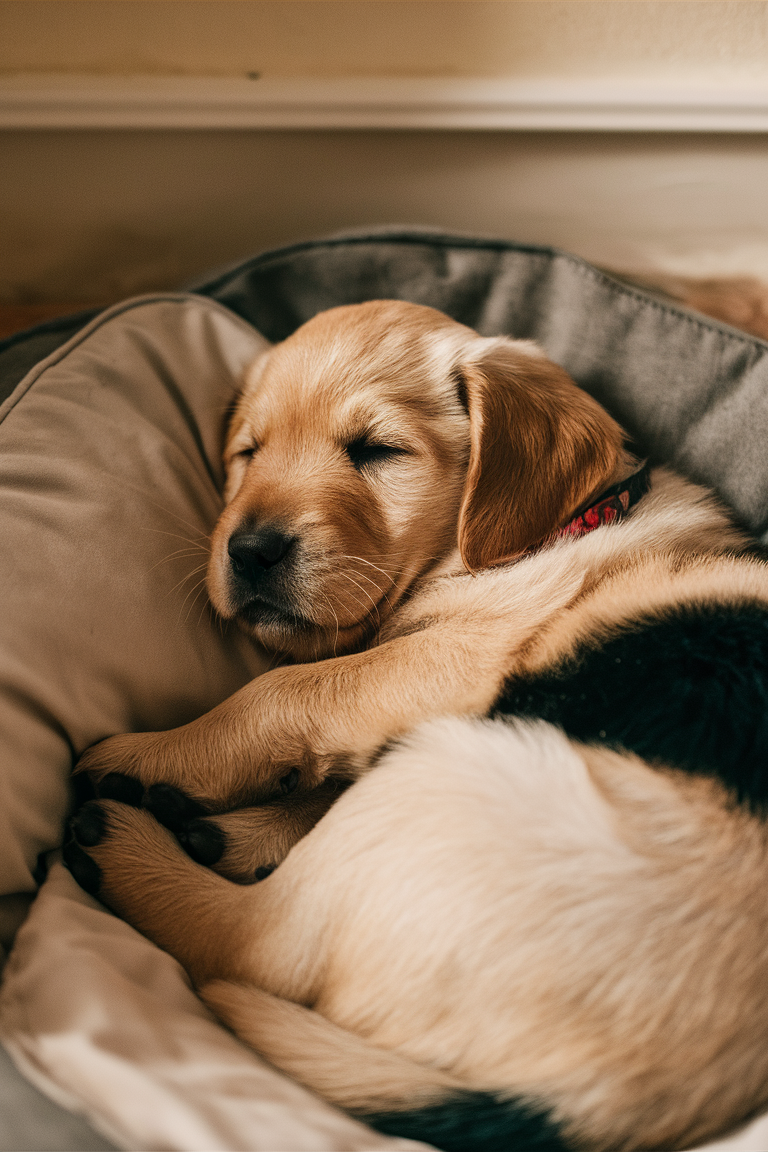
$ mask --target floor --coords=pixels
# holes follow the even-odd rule
[[[87,302],[77,303],[48,303],[29,304],[0,303],[0,339],[4,339],[13,334],[48,320],[81,311],[88,308],[105,306],[98,303]]]

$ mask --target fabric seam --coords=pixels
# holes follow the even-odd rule
[[[105,324],[130,311],[155,303],[198,304],[223,314],[244,330],[261,336],[257,329],[243,318],[220,302],[201,294],[189,293],[169,293],[131,298],[112,306],[94,318],[48,356],[39,362],[23,377],[0,407],[0,425],[47,370],[59,364],[73,351]]]
[[[261,253],[232,268],[215,279],[199,285],[198,291],[212,292],[232,278],[257,268],[306,251],[374,243],[419,245],[445,248],[454,247],[525,253],[561,260],[594,279],[602,281],[612,294],[626,296],[672,317],[680,317],[702,329],[715,331],[725,338],[749,345],[767,346],[768,342],[732,327],[724,322],[698,315],[683,305],[667,304],[642,290],[616,280],[608,273],[573,253],[550,246],[528,245],[511,241],[466,237],[440,233],[429,235],[404,232],[393,234],[371,234],[306,241]]]

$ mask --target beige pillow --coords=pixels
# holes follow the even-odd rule
[[[185,293],[130,300],[105,312],[26,376],[0,410],[0,896],[35,889],[32,873],[39,853],[59,845],[69,799],[68,780],[73,759],[88,745],[114,732],[173,727],[209,709],[266,667],[262,655],[234,628],[221,629],[211,616],[203,583],[206,539],[221,508],[221,441],[226,412],[245,366],[267,343],[243,320],[212,301]]]

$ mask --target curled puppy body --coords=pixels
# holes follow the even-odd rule
[[[388,1130],[451,1148],[683,1148],[745,1120],[768,1099],[767,1011],[764,994],[768,910],[764,896],[768,849],[764,821],[733,807],[719,782],[648,767],[634,756],[572,744],[552,726],[457,720],[439,720],[419,729],[346,793],[267,881],[248,887],[235,886],[192,862],[146,812],[100,801],[107,829],[89,855],[100,869],[101,897],[182,961],[206,1001],[235,1032],[279,1067],[338,1104]]]
[[[181,788],[193,805],[175,829],[188,845],[212,828],[226,849],[197,855],[238,881],[285,862],[259,885],[235,885],[195,863],[147,813],[102,799],[78,814],[67,856],[78,879],[183,963],[205,998],[246,1042],[317,1091],[386,1128],[451,1148],[586,1148],[598,1150],[684,1147],[738,1125],[768,1102],[768,1021],[761,1003],[768,934],[761,898],[765,882],[766,644],[768,577],[764,564],[739,556],[749,544],[710,495],[661,468],[629,513],[584,535],[563,529],[635,468],[612,418],[528,344],[481,338],[426,308],[376,301],[318,316],[255,367],[233,421],[228,448],[228,503],[213,539],[209,586],[215,605],[289,660],[195,723],[169,733],[118,737],[94,748],[83,761],[97,779],[121,771],[156,797],[158,785]],[[493,715],[553,720],[566,734],[539,722],[430,718]],[[225,810],[270,798],[252,811],[253,847],[248,813]],[[310,833],[305,833],[349,782],[356,779]]]

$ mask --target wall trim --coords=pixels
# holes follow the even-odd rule
[[[0,129],[369,129],[524,130],[650,132],[768,132],[768,85],[746,87],[638,82],[621,79],[592,82],[581,80],[526,81],[503,79],[427,78],[260,79],[215,77],[137,76],[96,76],[57,74],[0,75]]]

